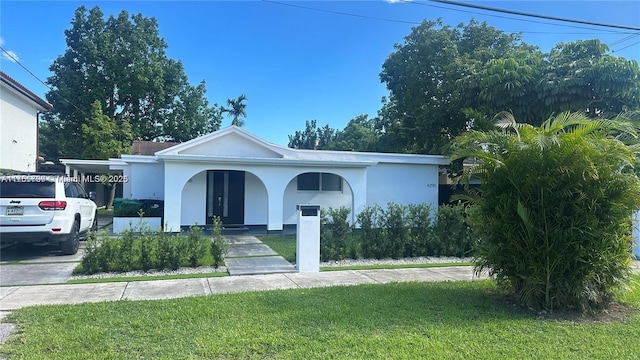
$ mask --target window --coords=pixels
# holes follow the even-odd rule
[[[81,198],[88,198],[88,195],[84,189],[80,184],[76,183],[75,184],[75,185],[77,189],[78,197]]]
[[[342,178],[338,175],[327,173],[305,173],[297,176],[297,189],[300,191],[342,191]]]
[[[0,185],[0,198],[55,198],[55,184],[52,182],[2,182]]]
[[[327,173],[321,173],[321,187],[322,191],[342,191],[342,178],[338,175]]]
[[[66,183],[65,186],[65,196],[68,198],[76,198],[78,197],[78,193],[77,189],[74,184],[75,183]]]

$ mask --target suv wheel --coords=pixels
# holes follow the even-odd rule
[[[64,255],[72,255],[76,254],[79,248],[79,224],[75,220],[70,234],[69,235],[68,239],[60,243],[61,250]]]

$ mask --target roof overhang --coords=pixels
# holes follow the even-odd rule
[[[8,89],[19,96],[32,102],[36,107],[38,111],[43,112],[51,111],[53,109],[53,105],[44,100],[28,89],[4,72],[0,70],[0,83]]]
[[[60,163],[72,170],[76,170],[80,173],[88,173],[101,174],[117,172],[117,171],[110,169],[111,161],[109,160],[93,160],[71,159],[60,159]]]
[[[199,155],[155,155],[160,159],[166,162],[196,162],[219,163],[229,163],[245,165],[269,165],[292,166],[310,166],[325,167],[329,166],[334,167],[368,167],[376,165],[377,161],[341,161],[329,160],[325,161],[321,160],[314,161],[308,160],[273,158],[258,158],[236,157],[223,157]]]

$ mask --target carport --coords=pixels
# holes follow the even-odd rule
[[[65,174],[76,179],[81,183],[86,191],[92,191],[96,192],[96,203],[98,207],[103,207],[109,202],[110,192],[110,188],[109,184],[104,182],[111,180],[121,180],[122,170],[110,169],[111,160],[93,160],[71,159],[60,159],[60,163],[65,166]],[[115,197],[122,197],[123,189],[122,181],[114,181],[116,186],[115,191]]]

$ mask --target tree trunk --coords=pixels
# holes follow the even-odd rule
[[[117,183],[111,183],[110,186],[110,194],[108,202],[105,207],[106,209],[110,209],[113,207],[113,203],[115,198],[116,192],[116,187]]]

